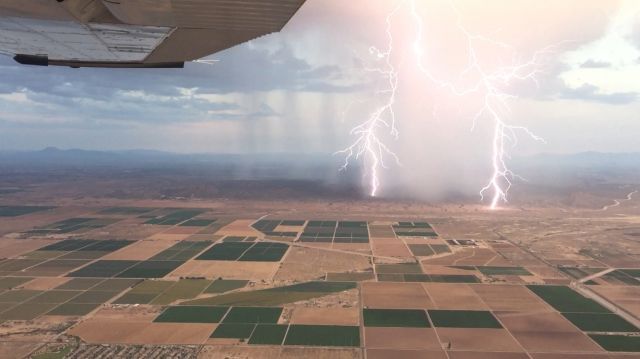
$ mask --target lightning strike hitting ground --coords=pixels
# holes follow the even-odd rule
[[[519,132],[527,135],[536,141],[545,142],[542,138],[537,136],[525,127],[509,125],[506,121],[511,111],[507,100],[518,97],[508,92],[508,86],[517,81],[533,81],[537,84],[536,76],[541,72],[541,65],[540,61],[543,55],[549,54],[552,47],[548,47],[533,54],[531,58],[525,61],[520,60],[515,49],[509,45],[486,37],[469,33],[462,23],[461,17],[453,3],[451,4],[457,16],[457,26],[466,38],[469,61],[467,66],[460,74],[459,79],[474,76],[478,78],[471,86],[460,87],[456,83],[444,81],[438,78],[430,71],[425,63],[425,51],[423,46],[424,34],[424,24],[422,18],[416,9],[416,0],[408,0],[411,13],[417,28],[417,34],[414,47],[420,71],[432,82],[450,91],[454,95],[460,97],[475,93],[483,98],[482,105],[477,111],[473,119],[473,129],[481,118],[488,117],[493,123],[492,154],[492,174],[486,186],[479,192],[482,201],[489,192],[491,198],[490,209],[496,209],[501,202],[507,203],[507,197],[513,180],[520,177],[510,170],[507,164],[509,158],[508,149],[517,145]],[[498,67],[494,70],[488,71],[478,61],[476,46],[477,42],[486,44],[509,50],[514,54],[511,64]]]
[[[383,76],[386,80],[388,87],[378,93],[386,95],[386,101],[372,112],[368,120],[352,129],[350,134],[356,137],[355,143],[336,154],[345,154],[345,162],[340,170],[346,170],[352,161],[365,157],[364,161],[368,164],[366,173],[370,178],[370,196],[376,196],[380,185],[379,170],[385,167],[385,157],[390,157],[399,164],[399,159],[380,138],[380,130],[387,130],[395,137],[400,136],[396,126],[394,108],[397,92],[399,75],[391,59],[394,49],[394,41],[391,27],[393,19],[402,8],[407,7],[411,17],[416,24],[416,35],[413,47],[418,69],[428,80],[458,97],[474,94],[482,97],[482,104],[473,117],[473,130],[481,118],[488,118],[493,126],[491,166],[492,174],[486,186],[479,191],[482,202],[490,194],[490,209],[497,209],[500,203],[507,203],[509,191],[515,178],[523,179],[509,169],[507,162],[510,157],[508,151],[518,144],[518,133],[522,133],[537,141],[545,141],[525,127],[510,125],[507,121],[510,115],[508,100],[518,97],[508,91],[510,85],[519,81],[532,81],[537,85],[536,76],[541,73],[541,58],[551,52],[552,46],[535,53],[527,61],[518,58],[516,49],[509,45],[483,36],[471,34],[463,25],[461,16],[453,3],[451,5],[457,17],[457,28],[465,35],[469,60],[467,65],[460,73],[456,82],[445,81],[435,76],[429,68],[425,48],[424,20],[416,9],[417,0],[402,0],[386,18],[388,42],[388,48],[383,52],[372,46],[370,51],[383,66],[367,70]],[[508,50],[513,54],[511,63],[488,71],[478,60],[476,42]],[[459,81],[474,77],[471,85],[461,86]]]
[[[379,170],[386,167],[385,160],[390,158],[399,166],[400,162],[398,157],[383,141],[381,131],[387,131],[393,137],[397,139],[399,135],[396,123],[394,108],[398,86],[398,74],[391,60],[394,46],[392,30],[392,19],[402,6],[398,6],[390,13],[386,19],[387,26],[386,31],[388,38],[388,45],[386,50],[382,51],[375,47],[370,47],[370,52],[380,66],[366,69],[369,72],[376,73],[383,77],[386,87],[377,93],[385,97],[383,104],[378,106],[370,115],[366,121],[355,127],[350,131],[351,135],[356,137],[355,141],[348,147],[335,153],[345,155],[345,161],[340,170],[346,170],[353,160],[357,161],[363,159],[366,165],[367,171],[364,175],[369,177],[370,196],[376,197],[380,185]]]

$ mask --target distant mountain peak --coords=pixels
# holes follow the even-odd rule
[[[62,150],[54,146],[50,146],[41,150],[40,152],[45,152],[43,153],[52,152],[58,152],[62,151]]]

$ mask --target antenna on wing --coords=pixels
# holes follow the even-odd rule
[[[198,60],[194,60],[191,62],[198,63],[199,63],[213,66],[216,63],[220,61],[221,60],[213,59],[196,59]]]

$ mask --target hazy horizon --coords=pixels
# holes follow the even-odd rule
[[[381,140],[397,155],[401,166],[388,157],[380,170],[381,188],[402,187],[428,199],[453,189],[475,194],[491,177],[493,121],[486,113],[476,119],[483,95],[455,96],[437,81],[443,81],[466,87],[478,80],[479,74],[461,77],[471,53],[464,30],[473,35],[476,62],[483,72],[500,74],[500,66],[535,58],[535,77],[500,81],[499,90],[511,96],[503,112],[508,126],[525,127],[545,142],[518,131],[518,146],[507,145],[512,164],[524,156],[539,154],[566,154],[586,152],[621,153],[639,152],[640,114],[640,3],[632,1],[496,1],[480,6],[474,1],[418,1],[414,10],[407,1],[377,0],[308,0],[281,33],[269,35],[211,56],[214,65],[187,63],[185,69],[136,70],[45,68],[18,66],[7,56],[0,56],[0,150],[35,150],[47,147],[116,150],[146,149],[179,153],[280,154],[321,154],[329,156],[356,141],[350,130],[364,121],[383,103],[388,79],[378,71],[387,59],[397,72],[397,95],[394,104],[398,134],[380,128]],[[389,44],[386,19],[391,14],[388,29],[393,38],[393,52],[383,55]],[[425,67],[437,80],[424,75]]]

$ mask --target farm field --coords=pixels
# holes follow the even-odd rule
[[[513,359],[594,358],[634,358],[640,356],[640,281],[640,256],[631,250],[614,258],[600,247],[557,250],[558,243],[528,242],[535,232],[538,237],[551,225],[537,226],[535,216],[547,218],[543,209],[524,216],[519,211],[506,212],[499,220],[474,211],[447,212],[446,216],[431,207],[402,212],[393,206],[362,209],[364,204],[342,204],[342,210],[294,202],[285,207],[261,203],[272,214],[247,209],[244,203],[136,201],[95,200],[91,203],[28,205],[0,205],[0,352],[19,357],[95,352],[102,345],[114,354],[136,349],[141,353],[178,353],[201,358],[240,357],[412,358],[417,357],[454,359],[483,358]],[[589,212],[574,214],[575,225],[554,220],[552,227],[574,226],[589,233],[601,231]],[[20,231],[13,222],[4,230],[3,222],[17,219],[23,220]],[[607,226],[619,225],[623,214]]]

